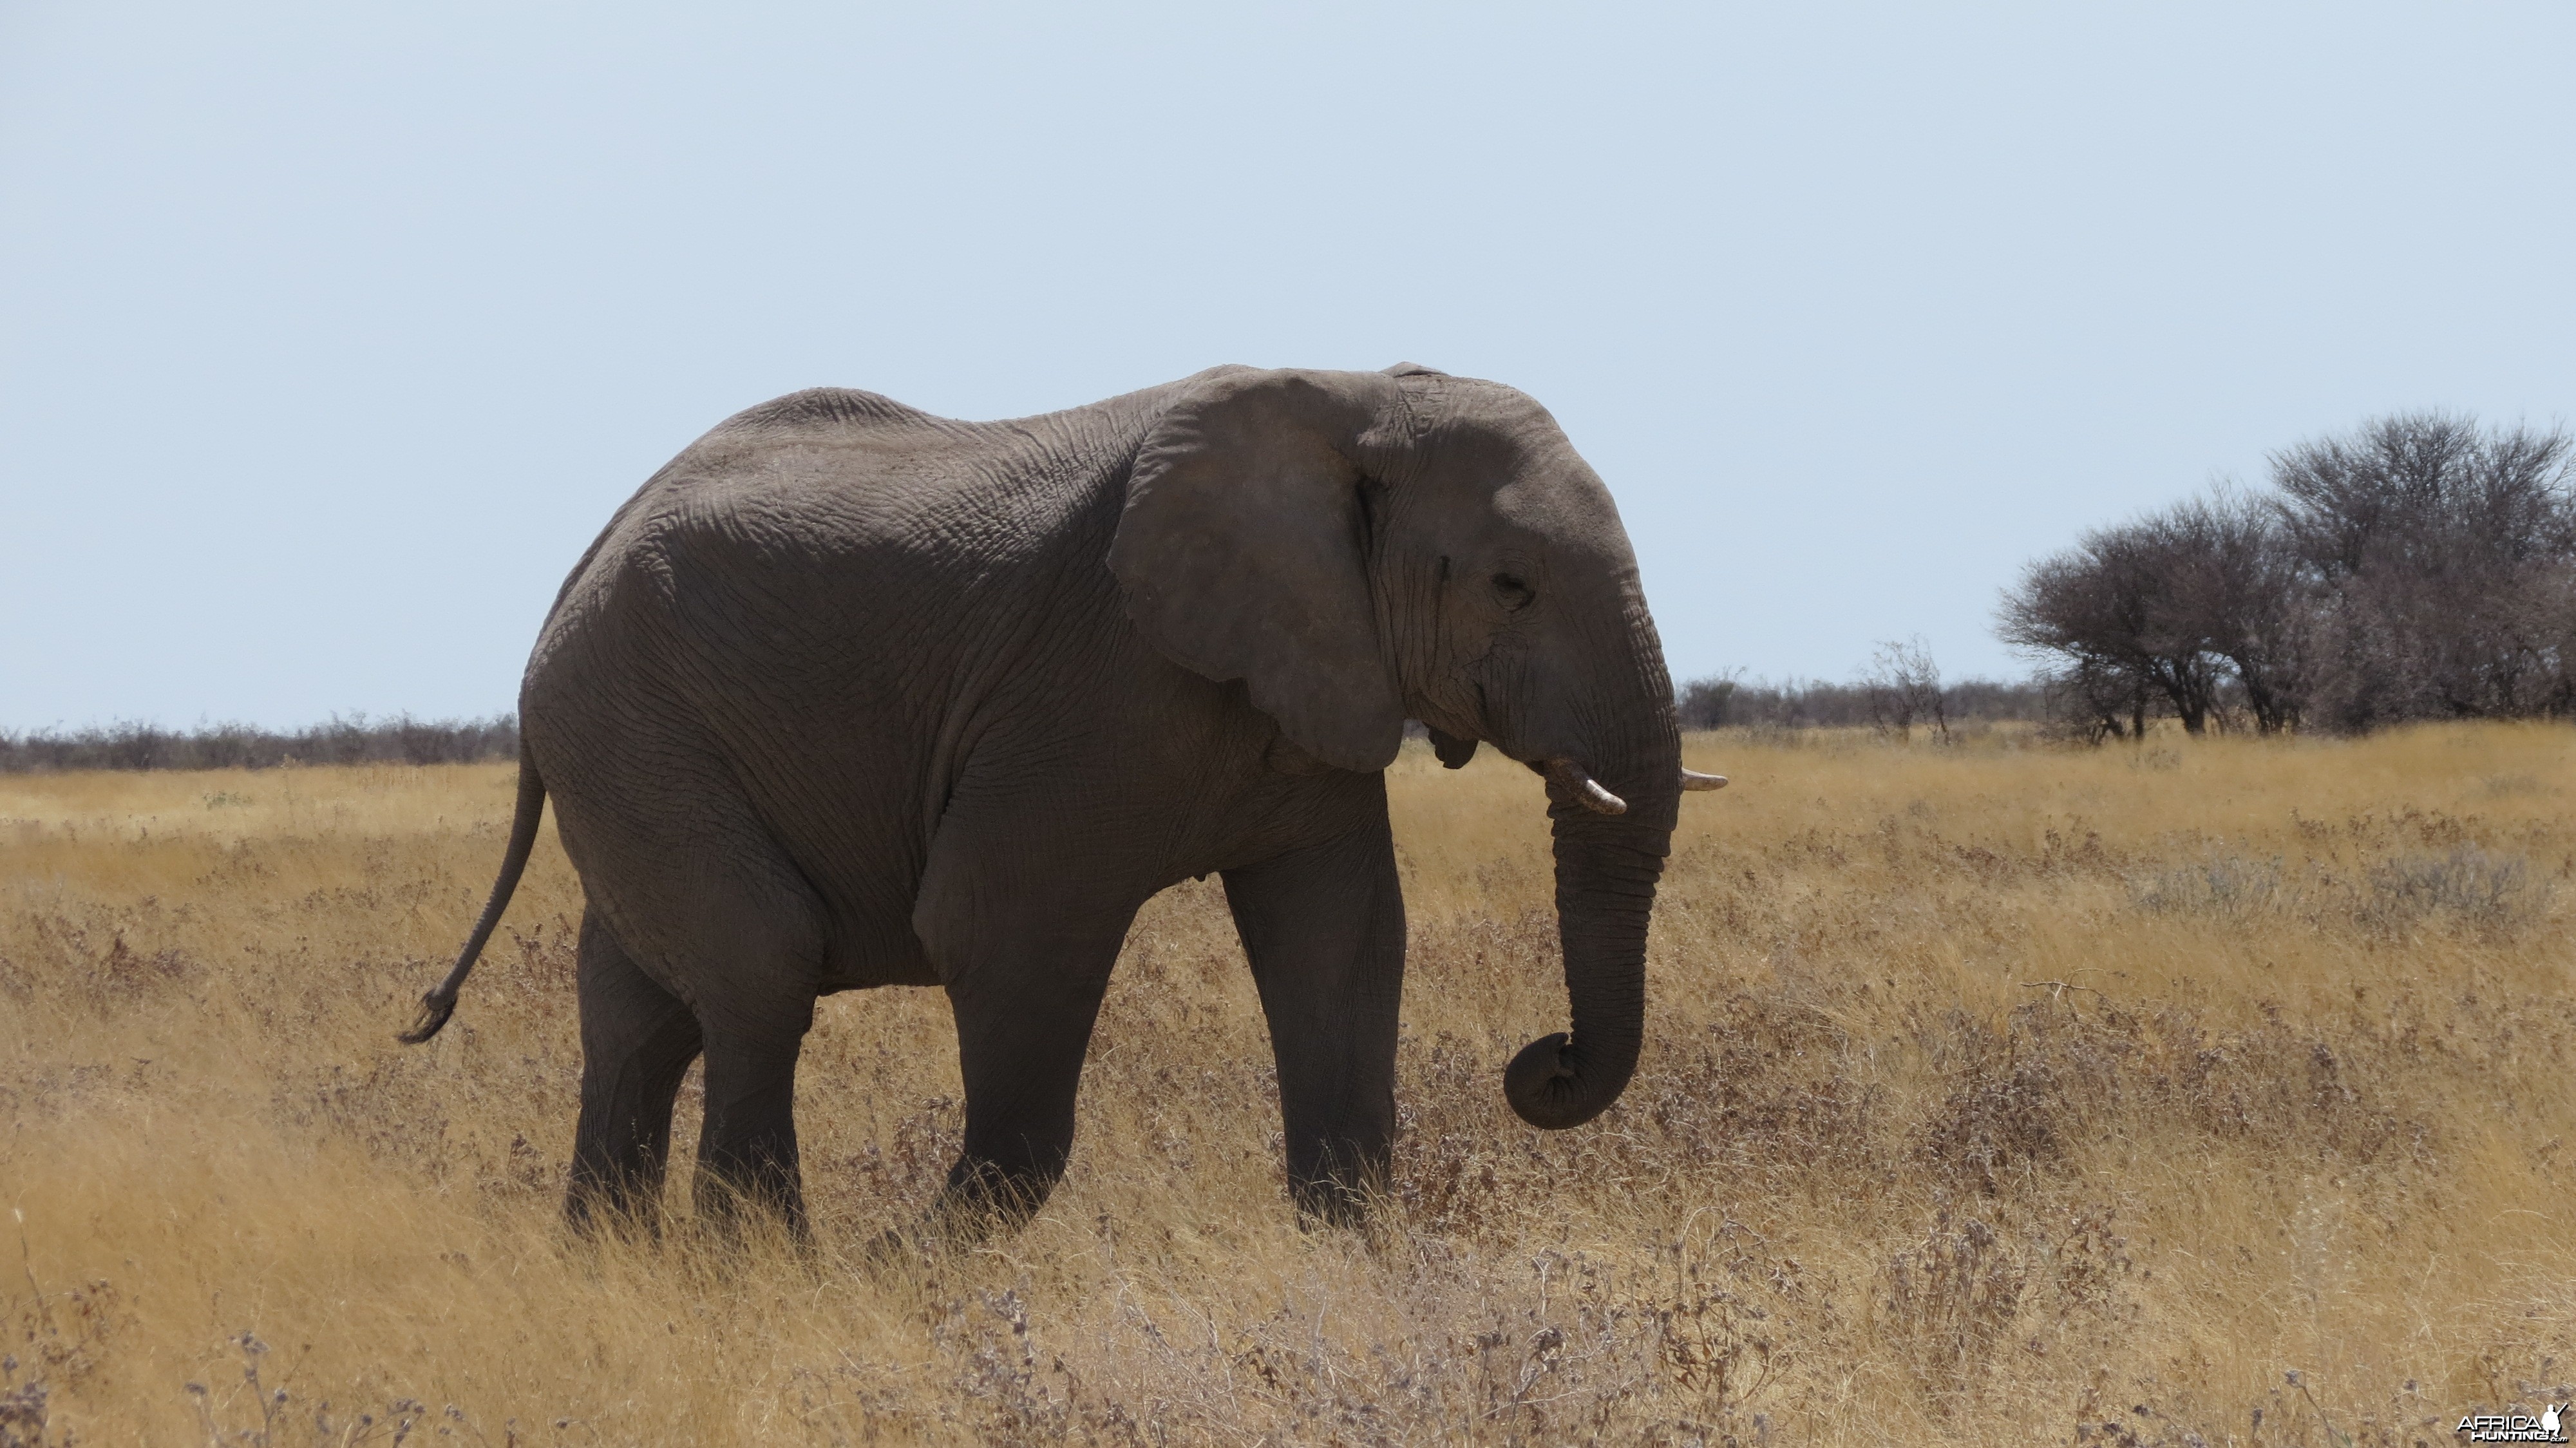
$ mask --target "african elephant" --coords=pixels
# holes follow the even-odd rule
[[[1180,879],[1219,873],[1273,1038],[1293,1195],[1304,1216],[1351,1220],[1388,1162],[1405,929],[1382,774],[1415,718],[1454,768],[1483,740],[1547,776],[1571,1031],[1532,1043],[1504,1071],[1509,1103],[1541,1128],[1584,1123],[1620,1095],[1639,1053],[1647,924],[1681,789],[1723,782],[1684,774],[1666,666],[1612,498],[1544,409],[1511,388],[1402,365],[1380,373],[1224,368],[1068,412],[994,424],[944,420],[863,391],[810,389],[737,414],[691,445],[619,509],[558,593],[523,678],[520,784],[506,859],[481,921],[406,1041],[436,1033],[527,861],[547,795],[587,897],[577,965],[584,1076],[567,1215],[655,1217],[677,1088],[692,1058],[706,1057],[698,1200],[711,1212],[754,1200],[803,1223],[792,1094],[800,1044],[821,994],[897,983],[945,988],[958,1029],[967,1127],[939,1208],[1012,1217],[1034,1210],[1064,1171],[1078,1074],[1114,958],[1141,903]]]

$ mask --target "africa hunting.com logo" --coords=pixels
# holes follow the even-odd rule
[[[2550,1404],[2537,1416],[2515,1413],[2464,1415],[2455,1431],[2470,1443],[2502,1443],[2521,1442],[2566,1444],[2570,1440],[2562,1425],[2561,1414],[2572,1404]]]

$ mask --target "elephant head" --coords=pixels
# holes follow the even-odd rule
[[[1406,718],[1423,720],[1452,768],[1483,741],[1547,776],[1555,848],[1558,917],[1573,1029],[1528,1045],[1505,1070],[1505,1095],[1522,1118],[1546,1129],[1580,1125],[1611,1105],[1634,1072],[1643,1023],[1645,942],[1651,907],[1684,783],[1672,689],[1628,540],[1607,490],[1543,407],[1511,388],[1402,365],[1383,374],[1222,368],[1191,379],[1143,441],[1109,559],[1136,625],[1168,658],[1213,680],[1240,680],[1289,741],[1328,765],[1374,772],[1395,758]]]

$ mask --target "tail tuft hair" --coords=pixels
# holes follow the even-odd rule
[[[441,986],[424,994],[419,1014],[412,1028],[397,1035],[396,1039],[402,1044],[415,1045],[424,1043],[439,1033],[452,1016],[458,1002],[458,992]]]

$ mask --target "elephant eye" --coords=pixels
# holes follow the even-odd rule
[[[1508,573],[1496,573],[1491,580],[1493,587],[1506,608],[1515,611],[1527,607],[1535,598],[1534,591],[1518,576]]]

